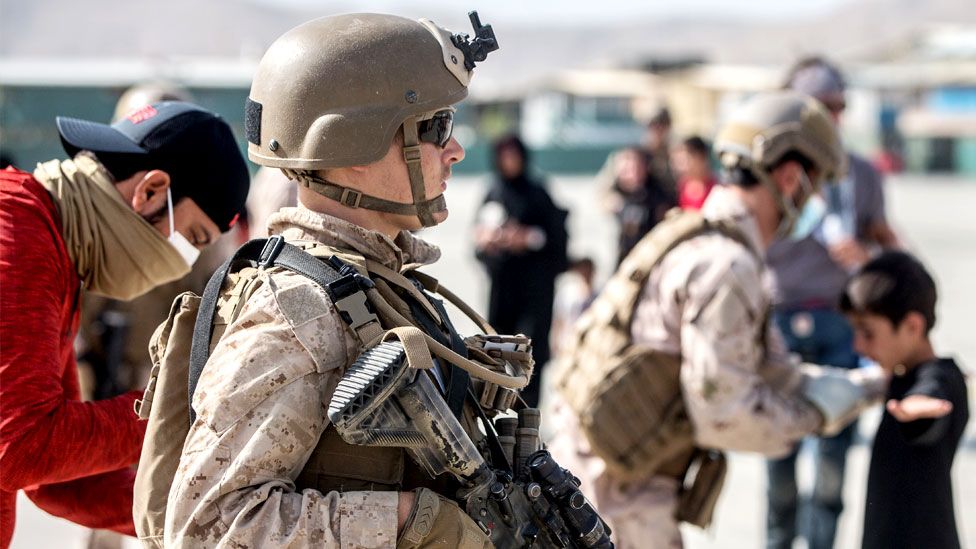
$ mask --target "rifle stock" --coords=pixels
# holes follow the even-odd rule
[[[483,456],[452,413],[429,375],[408,365],[400,342],[385,342],[364,352],[349,369],[337,387],[329,408],[329,417],[344,440],[352,444],[402,447],[433,476],[450,473],[463,485],[456,498],[471,518],[488,534],[496,548],[550,547],[611,548],[609,529],[579,490],[579,481],[556,463],[532,436],[538,437],[537,411],[522,414],[527,420],[520,422],[514,447],[514,471],[506,464],[493,464]]]

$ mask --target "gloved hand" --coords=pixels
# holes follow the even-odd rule
[[[413,509],[399,537],[397,545],[397,549],[409,549],[433,547],[469,549],[491,549],[493,545],[488,535],[455,503],[426,488],[420,488],[415,491],[415,501]]]
[[[846,369],[806,364],[802,364],[801,369],[804,379],[801,389],[802,395],[821,412],[824,419],[819,434],[823,436],[834,436],[858,416],[863,410],[876,402],[884,396],[888,381],[880,367]]]

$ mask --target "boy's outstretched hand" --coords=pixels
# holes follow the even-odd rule
[[[887,411],[897,420],[904,423],[922,419],[930,419],[939,418],[948,415],[952,410],[952,403],[946,400],[939,399],[924,395],[911,395],[901,400],[888,400],[886,404]]]

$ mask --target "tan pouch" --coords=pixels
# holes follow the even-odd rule
[[[639,480],[659,471],[664,465],[672,463],[689,454],[693,447],[693,430],[684,405],[679,382],[680,358],[637,346],[622,355],[603,362],[601,375],[588,375],[589,380],[580,379],[575,383],[567,382],[567,387],[578,386],[579,392],[580,426],[589,441],[592,452],[604,460],[609,470],[618,478],[624,480]]]
[[[157,329],[150,342],[149,350],[153,365],[151,376],[142,400],[136,401],[136,412],[140,418],[149,420],[135,481],[133,499],[133,514],[137,535],[145,547],[163,547],[163,532],[167,500],[189,429],[189,410],[187,386],[190,349],[195,321],[202,298],[187,291],[175,299],[168,317]]]
[[[685,483],[679,491],[678,504],[674,517],[679,521],[695,525],[702,528],[707,528],[712,522],[715,507],[722,490],[727,472],[727,459],[721,451],[697,449],[685,478]]]

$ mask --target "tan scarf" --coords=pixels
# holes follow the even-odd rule
[[[63,237],[70,257],[86,289],[111,298],[125,300],[132,299],[159,285],[183,277],[191,270],[177,251],[162,234],[129,207],[116,189],[108,172],[96,159],[85,153],[80,153],[72,160],[53,160],[38,165],[33,175],[52,197],[61,217]]]

